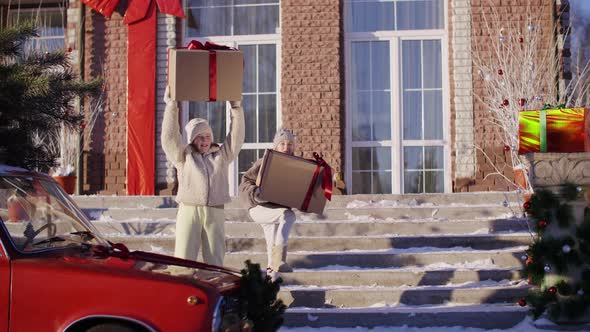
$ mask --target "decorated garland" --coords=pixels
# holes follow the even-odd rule
[[[277,297],[283,279],[279,278],[275,281],[272,281],[270,276],[262,273],[259,264],[253,264],[248,260],[245,262],[246,268],[241,270],[241,284],[239,298],[239,314],[241,319],[250,323],[251,321],[251,327],[242,327],[242,331],[248,331],[259,332],[268,332],[277,331],[283,323],[283,317],[286,307],[281,300]]]
[[[531,313],[535,319],[547,311],[549,318],[555,321],[576,319],[586,313],[590,304],[590,214],[586,207],[583,217],[575,215],[572,211],[574,206],[573,201],[577,200],[583,188],[568,184],[562,187],[559,196],[548,190],[538,190],[524,206],[527,213],[533,222],[536,233],[534,240],[522,258],[525,262],[525,266],[522,271],[523,276],[528,279],[530,284],[537,286],[529,291],[528,297],[519,299],[520,306],[530,305]]]

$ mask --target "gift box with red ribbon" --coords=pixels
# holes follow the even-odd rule
[[[547,107],[541,110],[523,111],[519,112],[519,145],[518,154],[524,154],[534,152],[553,152],[566,153],[590,151],[590,116],[587,108],[553,108]]]
[[[208,42],[204,44],[192,40],[186,48],[170,49],[168,59],[168,83],[170,87],[170,95],[173,100],[196,101],[238,101],[242,99],[243,55],[241,51],[229,47]]]
[[[315,152],[313,161],[272,150],[266,150],[256,183],[260,189],[260,199],[276,204],[298,209],[304,212],[323,213],[327,200],[331,200],[332,188],[332,171],[330,166]]]

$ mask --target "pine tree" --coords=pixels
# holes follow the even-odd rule
[[[84,82],[77,79],[70,65],[68,55],[63,51],[59,51],[24,55],[23,46],[28,39],[38,35],[32,23],[24,23],[17,26],[0,29],[0,163],[34,169],[46,172],[55,164],[57,157],[46,145],[37,143],[34,137],[46,137],[49,132],[58,129],[62,124],[77,129],[83,118],[81,114],[76,114],[73,103],[76,97],[82,97],[98,93],[101,85],[100,80]]]
[[[575,201],[579,199],[582,188],[567,183],[561,189],[559,195],[545,189],[536,191],[529,202],[525,203],[525,209],[535,224],[536,236],[523,257],[525,264],[523,275],[532,284],[536,286],[529,293],[526,299],[520,299],[519,304],[523,306],[528,304],[535,319],[546,311],[550,319],[557,321],[576,319],[585,314],[590,307],[590,262],[588,258],[590,254],[590,214],[587,207],[582,217],[573,212]]]
[[[275,281],[271,281],[271,276],[261,274],[260,265],[252,263],[248,260],[245,262],[246,268],[241,270],[241,284],[239,298],[239,316],[244,320],[250,321],[253,325],[252,332],[268,332],[277,331],[283,323],[283,317],[286,307],[281,300],[277,298],[282,280],[280,277]]]

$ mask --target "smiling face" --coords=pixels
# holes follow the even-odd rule
[[[211,146],[212,142],[212,135],[209,133],[204,133],[196,136],[192,143],[192,145],[196,148],[199,153],[204,154],[208,152]]]
[[[277,145],[275,149],[276,151],[292,155],[294,154],[294,144],[292,141],[286,140],[281,140]]]

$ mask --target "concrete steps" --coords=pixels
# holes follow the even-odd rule
[[[522,199],[515,193],[471,193],[467,194],[379,195],[336,196],[328,205],[323,215],[297,213],[298,221],[292,230],[289,245],[288,262],[296,271],[282,274],[284,283],[278,296],[289,306],[285,316],[285,326],[329,327],[413,326],[417,327],[458,326],[486,328],[507,328],[515,325],[525,317],[526,311],[514,303],[530,288],[519,276],[524,252],[531,240],[528,221],[522,217]],[[125,243],[129,248],[171,254],[174,248],[176,205],[172,197],[132,197],[97,196],[75,198],[97,228],[112,241]],[[240,269],[247,259],[266,267],[265,244],[260,226],[249,221],[245,210],[234,201],[226,206],[226,252],[225,265]]]
[[[493,218],[473,220],[423,220],[419,222],[415,220],[391,221],[362,219],[357,220],[328,220],[298,221],[293,227],[291,237],[302,236],[356,236],[360,235],[373,236],[386,234],[407,235],[436,235],[486,233],[517,232],[528,232],[527,220],[520,218]],[[137,235],[175,235],[175,219],[170,219],[132,219],[121,221],[108,221],[94,220],[93,224],[104,234]],[[225,227],[227,237],[250,237],[262,237],[260,225],[250,222],[226,221]]]
[[[449,248],[458,247],[463,247],[475,249],[498,249],[506,247],[524,246],[531,242],[531,236],[527,233],[517,233],[513,234],[492,234],[429,236],[400,236],[396,235],[386,236],[379,236],[307,237],[300,237],[294,236],[289,239],[289,251],[294,252],[312,249],[317,252],[329,251],[378,250],[405,249],[419,247]],[[135,250],[151,250],[147,245],[154,245],[167,252],[173,252],[175,239],[174,235],[158,236],[124,236],[108,235],[108,239],[113,242],[123,242]],[[255,251],[266,251],[266,244],[263,238],[230,237],[226,239],[226,249],[230,252]]]
[[[281,277],[287,285],[302,285],[311,284],[321,287],[338,286],[361,287],[380,286],[384,287],[415,286],[428,286],[443,285],[448,283],[457,284],[475,281],[500,281],[504,280],[511,281],[520,280],[519,271],[511,268],[495,268],[487,270],[479,270],[460,268],[452,268],[427,270],[423,269],[405,269],[401,268],[383,269],[341,269],[318,269],[314,270],[298,269],[291,273],[282,274]]]
[[[508,282],[504,283],[492,281],[494,282],[474,282],[472,286],[468,283],[461,285],[446,285],[402,287],[351,287],[338,286],[320,287],[282,286],[278,296],[289,306],[294,307],[322,308],[333,307],[340,308],[344,307],[349,308],[368,307],[378,304],[382,306],[401,305],[424,305],[443,304],[449,302],[461,304],[516,303],[520,297],[525,296],[530,286],[520,284],[523,282]]]
[[[309,214],[296,211],[297,218],[302,221],[323,220],[425,220],[436,219],[440,220],[459,219],[486,219],[491,217],[506,218],[519,216],[519,207],[489,206],[468,207],[466,206],[433,206],[423,207],[419,206],[411,207],[371,208],[357,208],[353,209],[341,208],[327,208],[322,215]],[[175,219],[178,208],[119,208],[99,209],[85,208],[84,211],[93,219],[97,219],[96,215],[108,220],[151,219]],[[250,221],[243,208],[225,208],[225,215],[227,221]]]
[[[407,306],[387,307],[353,308],[346,309],[340,308],[296,308],[288,310],[285,316],[285,325],[295,327],[319,328],[325,326],[344,328],[355,326],[371,328],[379,326],[407,326],[423,328],[430,328],[440,326],[455,326],[472,327],[484,329],[508,329],[524,319],[526,315],[526,309],[508,304],[486,305],[444,306]]]

